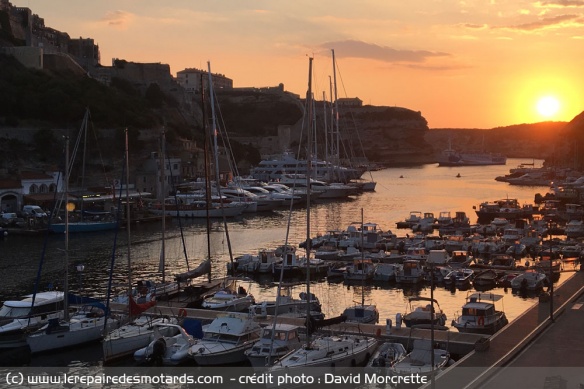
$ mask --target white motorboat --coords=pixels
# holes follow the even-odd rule
[[[396,280],[396,272],[399,266],[398,264],[388,263],[378,263],[375,268],[373,279],[375,281],[379,281],[390,282]]]
[[[147,315],[139,315],[129,322],[107,333],[102,342],[103,357],[104,363],[109,363],[113,360],[132,354],[137,350],[146,346],[153,340],[154,334],[154,326],[159,325],[165,325],[161,327],[157,330],[164,336],[173,336],[176,334],[174,325],[178,324],[178,320],[174,317],[167,317],[163,316],[159,317]]]
[[[395,275],[397,283],[412,284],[416,284],[423,280],[423,270],[421,265],[420,260],[412,259],[406,259],[403,263],[398,269]]]
[[[408,353],[404,347],[401,343],[388,342],[384,342],[379,346],[366,365],[366,369],[377,368],[388,368],[392,366],[396,361],[403,358]]]
[[[204,337],[189,349],[189,354],[199,366],[237,364],[248,360],[245,351],[253,346],[260,336],[261,328],[259,324],[253,320],[251,316],[243,314],[230,313],[222,316],[219,316],[208,325],[203,327]]]
[[[445,276],[443,281],[445,285],[462,289],[470,287],[474,274],[474,270],[469,268],[459,268],[452,271]]]
[[[406,326],[411,328],[415,327],[426,326],[433,324],[437,326],[444,326],[447,319],[446,314],[441,310],[437,300],[425,297],[410,297],[408,303],[408,307],[406,313],[402,315],[402,319]],[[432,304],[434,304],[434,309],[432,312]]]
[[[294,325],[277,323],[273,326],[271,325],[263,328],[262,334],[259,340],[251,348],[246,350],[245,354],[249,360],[253,367],[264,367],[273,365],[274,362],[287,354],[301,347],[301,343],[298,331],[299,327]]]
[[[379,312],[376,305],[371,304],[367,304],[361,303],[347,308],[344,310],[342,315],[346,317],[346,322],[353,323],[361,323],[376,324],[379,320]]]
[[[37,292],[36,296],[32,294],[26,296],[21,300],[8,300],[4,302],[0,312],[0,349],[26,346],[26,332],[34,331],[44,325],[51,319],[63,319],[63,303],[64,293],[60,291]]]
[[[281,293],[276,300],[259,302],[250,306],[249,310],[254,316],[265,317],[268,315],[278,315],[297,312],[306,310],[307,302],[308,304],[306,292],[301,292],[298,299],[291,297],[291,288],[283,288]],[[310,301],[310,310],[316,312],[321,312],[321,305],[319,299],[311,292]]]
[[[376,266],[371,259],[353,259],[353,265],[347,267],[345,272],[344,277],[346,281],[363,281],[361,282],[372,280],[374,276]]]
[[[235,279],[227,279],[224,283],[223,288],[209,297],[205,298],[202,304],[202,308],[219,311],[242,312],[247,312],[250,306],[255,303],[254,296],[250,294],[241,286],[237,287]]]
[[[492,335],[509,323],[504,312],[495,309],[495,303],[503,298],[503,296],[490,293],[473,293],[467,297],[467,301],[462,307],[462,314],[454,319],[452,324],[459,332],[485,334]]]
[[[281,263],[283,260],[282,255],[275,250],[261,249],[257,255],[249,254],[245,254],[239,257],[235,258],[234,263],[235,270],[239,272],[250,273],[272,273],[274,265]],[[228,271],[231,271],[231,263],[227,264]]]
[[[434,371],[440,370],[446,367],[450,360],[450,356],[447,350],[434,348],[433,345],[429,339],[415,339],[413,343],[413,348],[411,352],[395,361],[389,370],[389,375],[410,375],[414,374],[422,376],[429,376]],[[432,365],[432,354],[434,363]]]
[[[153,340],[149,345],[134,352],[134,359],[138,362],[151,362],[157,365],[165,365],[174,366],[182,364],[189,359],[188,350],[196,343],[196,339],[191,335],[180,325],[165,323],[167,324],[158,323],[153,326]],[[177,334],[173,336],[168,336],[163,333],[176,332]],[[169,331],[166,327],[172,327],[175,331]]]
[[[533,291],[542,289],[547,283],[548,279],[546,273],[533,269],[529,269],[514,278],[510,281],[510,285],[513,289],[518,290],[522,290]]]

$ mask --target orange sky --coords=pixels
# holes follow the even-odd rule
[[[308,55],[314,56],[314,91],[319,98],[329,91],[329,78],[332,74],[331,49],[335,50],[339,70],[338,79],[339,97],[359,97],[365,104],[398,106],[420,111],[431,128],[455,127],[487,128],[548,120],[568,121],[584,110],[584,81],[582,45],[584,37],[584,0],[407,0],[314,1],[300,0],[174,0],[167,2],[148,0],[102,0],[90,2],[75,0],[11,0],[12,5],[27,7],[44,19],[47,26],[66,32],[72,37],[93,38],[100,47],[102,65],[111,65],[112,57],[137,62],[160,62],[169,64],[173,75],[187,67],[206,68],[207,61],[211,62],[212,72],[224,74],[234,80],[234,86],[273,86],[283,82],[287,90],[304,96],[307,88]],[[552,103],[538,111],[538,101],[545,96],[555,97],[556,113]]]

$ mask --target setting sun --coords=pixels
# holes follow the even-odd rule
[[[550,118],[556,114],[560,110],[560,105],[559,100],[552,96],[546,96],[539,99],[537,103],[537,110],[540,115],[545,117]]]

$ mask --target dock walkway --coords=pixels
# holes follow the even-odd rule
[[[472,351],[467,355],[441,374],[436,377],[435,388],[481,388],[494,375],[501,372],[500,368],[508,366],[512,361],[515,366],[528,367],[537,366],[522,352],[536,342],[545,342],[550,350],[556,347],[570,347],[570,345],[555,344],[557,339],[539,336],[550,327],[561,327],[560,333],[568,335],[562,342],[570,341],[570,336],[577,336],[577,344],[584,345],[583,319],[574,320],[564,314],[567,309],[572,310],[573,306],[584,312],[581,304],[576,303],[584,293],[584,271],[578,271],[558,287],[554,289],[553,302],[553,313],[554,321],[550,320],[550,302],[541,300],[522,315],[517,318],[499,332],[490,338],[489,348],[485,351]],[[552,359],[549,353],[535,356],[540,361],[539,365],[548,367],[559,366],[574,366],[574,362],[580,366],[584,366],[584,360],[581,356],[575,360],[570,357],[570,353],[558,354]],[[430,388],[430,384],[423,386]]]

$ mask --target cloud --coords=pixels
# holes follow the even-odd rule
[[[536,6],[541,7],[552,7],[556,8],[565,7],[584,7],[584,0],[553,0],[549,1],[540,1],[536,3]]]
[[[324,49],[334,49],[338,51],[340,57],[353,58],[373,59],[384,62],[409,62],[416,63],[423,62],[432,57],[445,57],[451,55],[447,53],[426,51],[424,50],[400,50],[391,48],[386,46],[382,46],[354,40],[347,40],[343,41],[329,42],[319,45]]]
[[[134,18],[134,14],[120,10],[115,11],[108,11],[105,16],[101,17],[101,21],[106,23],[109,26],[120,28],[125,28],[132,22]]]
[[[575,23],[580,24],[577,19],[581,18],[577,15],[560,15],[555,17],[545,18],[534,22],[511,26],[505,26],[500,28],[525,31],[530,31],[548,28],[557,27],[562,27],[566,25]]]

